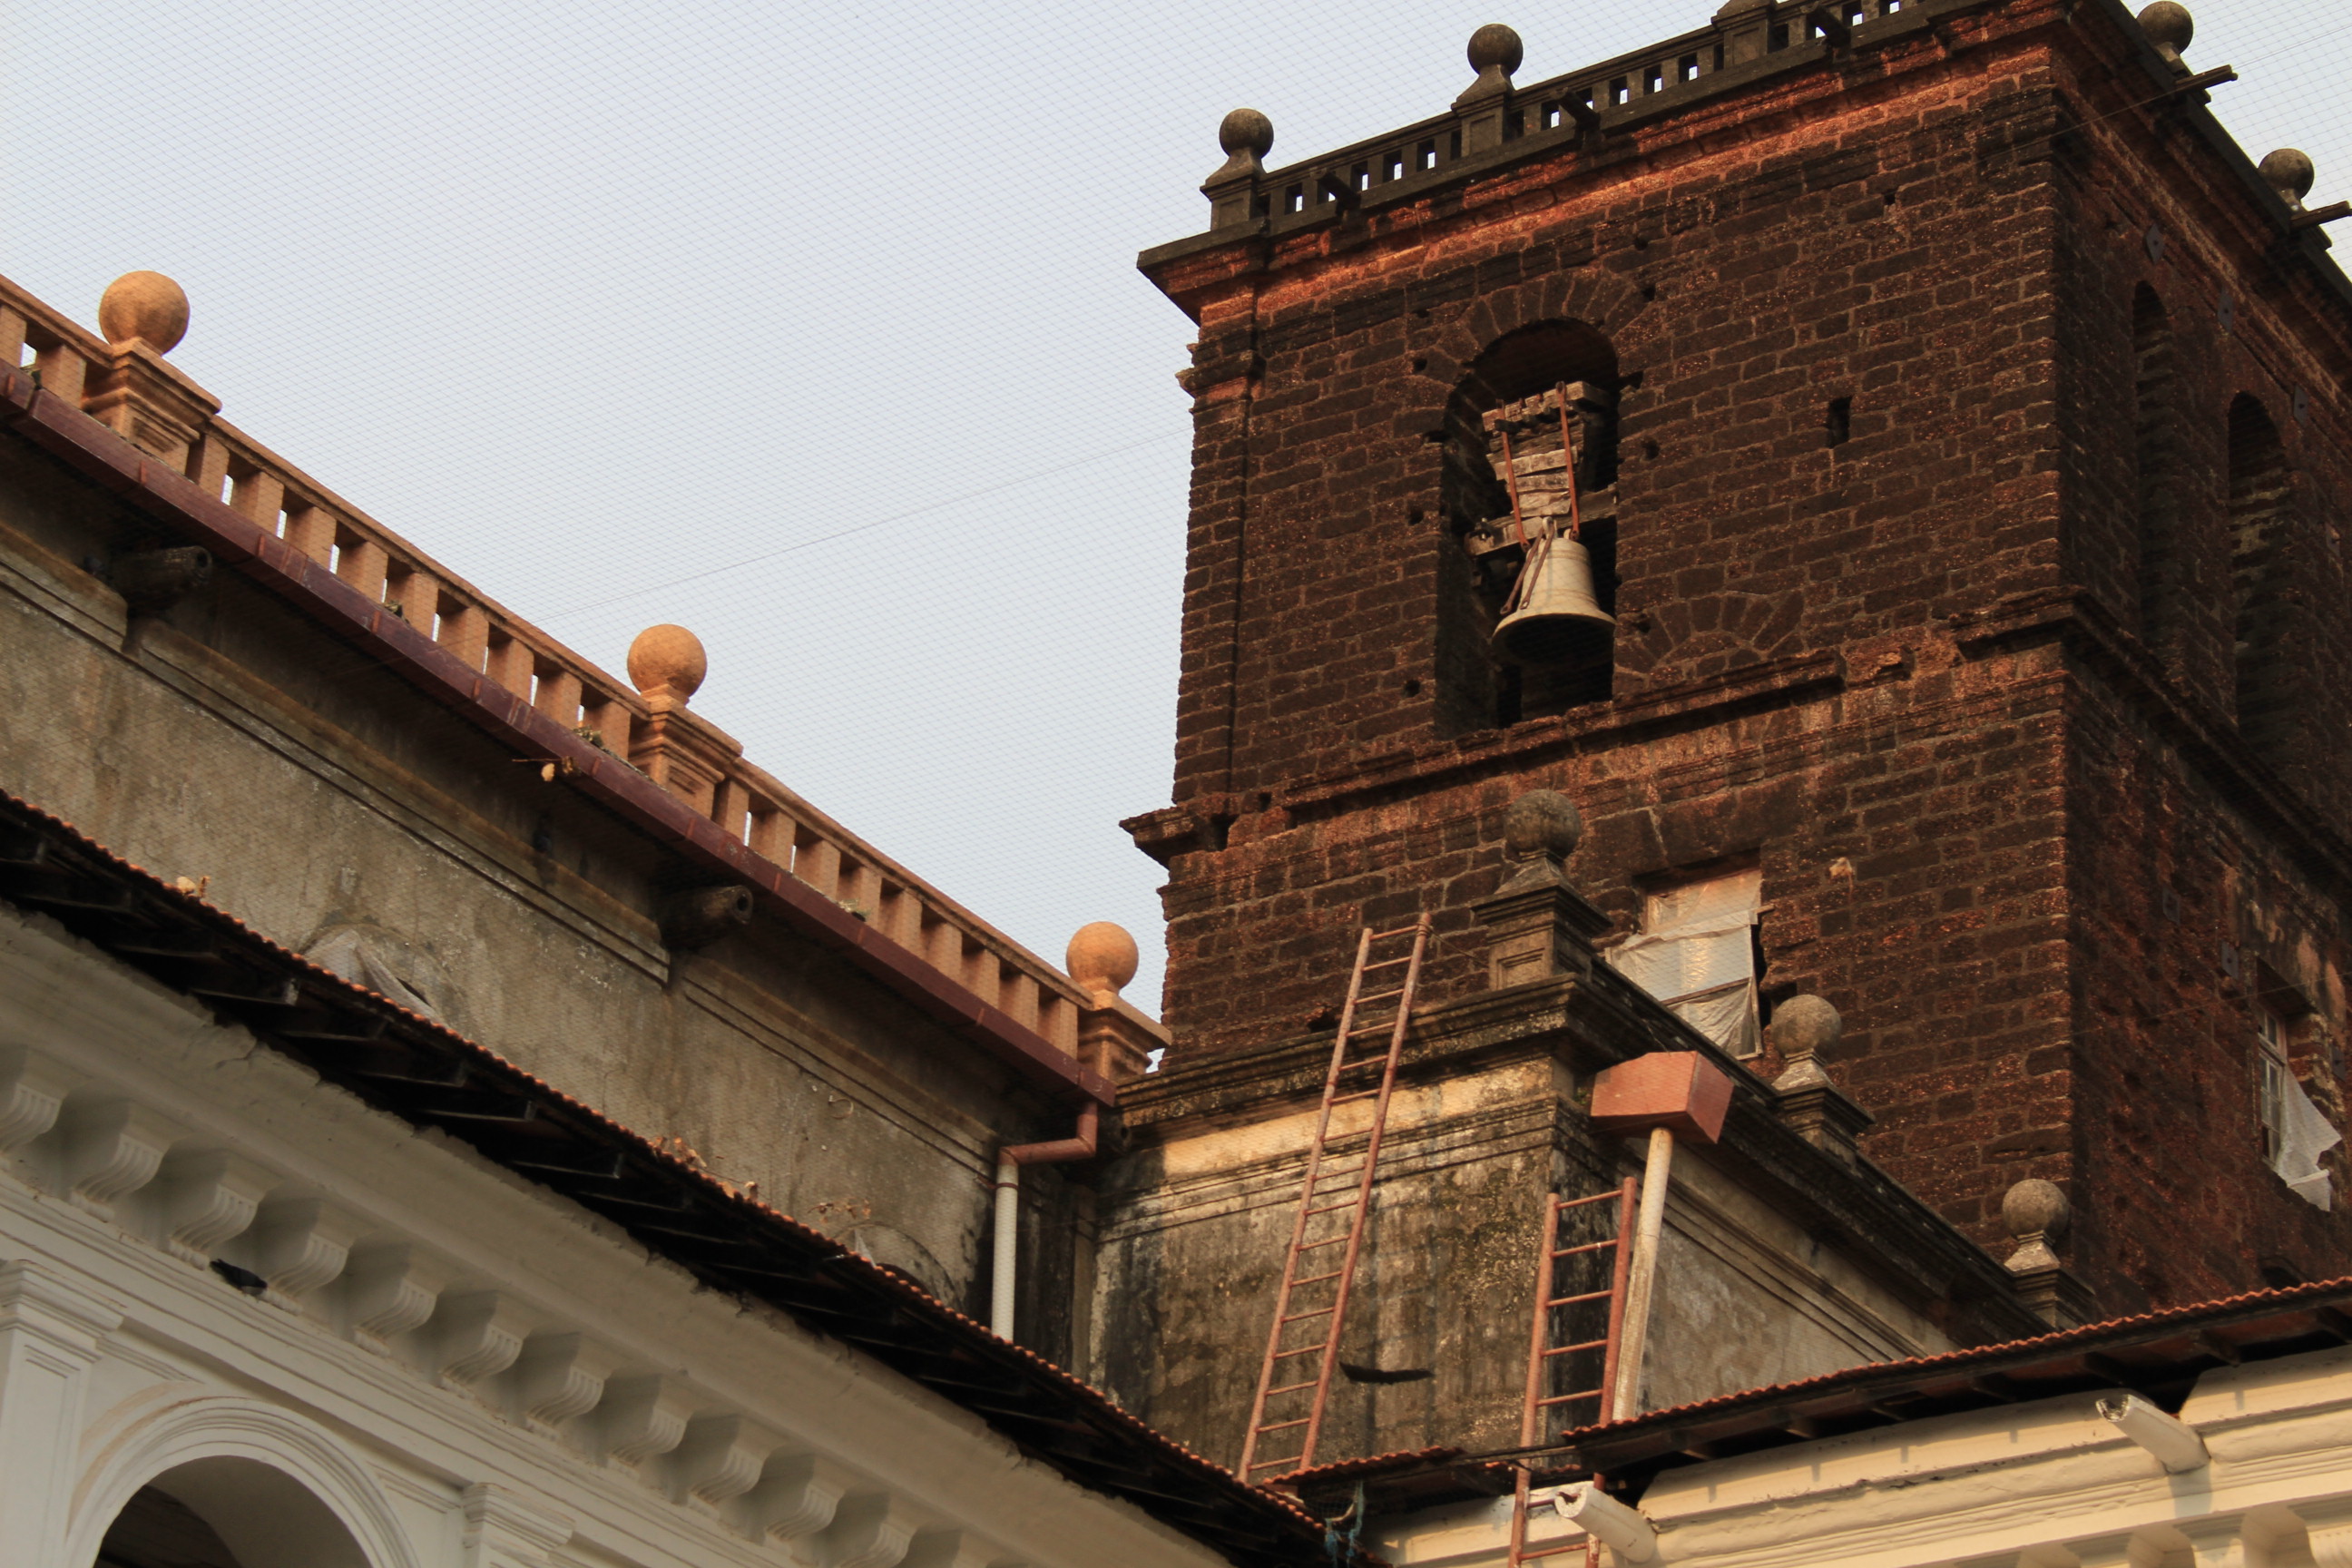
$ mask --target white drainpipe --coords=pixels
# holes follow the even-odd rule
[[[1090,1101],[1080,1109],[1075,1135],[1069,1139],[1000,1148],[996,1170],[992,1281],[990,1327],[1000,1338],[1013,1339],[1021,1169],[1024,1165],[1069,1162],[1091,1158],[1097,1152],[1099,1107]]]

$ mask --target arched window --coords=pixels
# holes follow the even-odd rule
[[[192,1509],[152,1485],[136,1492],[107,1530],[94,1568],[245,1568],[215,1530]]]
[[[2179,536],[2179,445],[2176,426],[2177,366],[2173,335],[2167,312],[2153,289],[2143,283],[2135,289],[2132,327],[2135,364],[2135,445],[2137,466],[2137,602],[2140,635],[2152,648],[2168,645],[2179,622],[2181,563]]]
[[[2277,427],[2257,398],[2242,394],[2230,405],[2228,437],[2228,519],[2234,642],[2235,704],[2239,731],[2256,752],[2278,763],[2293,731],[2296,683],[2286,656],[2289,615],[2286,514],[2288,471]]]
[[[245,1458],[217,1457],[192,1460],[160,1474],[133,1495],[108,1526],[93,1568],[373,1568],[354,1536],[317,1496],[284,1471]]]
[[[1611,627],[1601,620],[1507,647],[1495,640],[1522,573],[1544,558],[1548,536],[1573,537],[1590,563],[1591,595],[1603,612],[1613,615],[1620,547],[1615,500],[1617,362],[1608,338],[1586,323],[1565,321],[1531,324],[1499,338],[1475,359],[1448,404],[1441,494],[1444,521],[1459,547],[1443,552],[1438,619],[1438,724],[1454,733],[1556,712],[1610,697],[1614,660]],[[1570,488],[1580,528],[1569,528]]]

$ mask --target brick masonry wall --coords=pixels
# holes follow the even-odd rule
[[[1197,460],[1174,800],[1198,828],[1147,827],[1171,859],[1168,1016],[1183,1053],[1232,1048],[1330,1024],[1358,925],[1435,916],[1428,995],[1443,1001],[1485,984],[1468,907],[1497,882],[1501,809],[1528,787],[1563,789],[1588,816],[1579,885],[1630,930],[1643,879],[1732,859],[1762,866],[1767,997],[1817,990],[1848,1017],[1840,1082],[1881,1118],[1868,1152],[1989,1246],[2002,1191],[2027,1174],[2068,1182],[2084,1214],[2072,1258],[2115,1309],[2245,1287],[2261,1260],[2343,1273],[2352,1244],[2243,1153],[2242,1001],[2207,991],[2216,924],[2251,918],[2198,891],[2180,922],[2150,923],[2147,847],[2179,832],[2200,840],[2213,887],[2257,879],[2315,1005],[2340,1028],[2340,887],[2180,747],[2186,723],[2233,757],[2228,407],[2251,391],[2278,426],[2291,479],[2274,581],[2284,658],[2337,671],[2352,661],[2336,507],[2347,317],[2279,247],[2210,148],[2134,105],[2094,14],[2074,30],[2024,4],[1949,54],[1925,44],[1865,81],[1795,80],[1628,149],[1535,163],[1401,213],[1277,240],[1264,266],[1212,255],[1160,278],[1199,314]],[[1565,319],[1606,331],[1621,364],[1619,618],[1613,702],[1463,734],[1460,632],[1437,612],[1454,558],[1440,485],[1448,398],[1482,350],[1517,327]],[[2164,627],[2143,616],[2134,290],[2155,289],[2176,336],[2179,584]],[[2248,776],[2313,823],[2340,817],[2352,790],[2340,680],[2301,705]],[[2180,1205],[2228,1191],[2250,1216],[2242,1234],[2199,1255],[2176,1245]],[[1830,400],[1851,398],[1851,439],[1832,447],[1822,426]],[[2208,1121],[2218,1130],[2210,1160],[2175,1153]]]

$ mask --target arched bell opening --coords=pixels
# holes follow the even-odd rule
[[[1495,341],[1473,362],[1447,404],[1440,491],[1444,518],[1455,547],[1444,552],[1439,588],[1437,721],[1447,733],[1507,724],[1609,699],[1612,686],[1619,535],[1615,499],[1617,359],[1608,337],[1581,321],[1530,323]]]
[[[207,1458],[184,1463],[156,1476],[138,1490],[110,1521],[96,1554],[94,1568],[376,1568],[350,1531],[326,1504],[292,1476],[258,1461],[239,1458]]]

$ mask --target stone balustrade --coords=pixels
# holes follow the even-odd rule
[[[1651,108],[1668,109],[1708,90],[1717,76],[1791,50],[1818,51],[1871,41],[1877,25],[1917,6],[1922,0],[1830,0],[1807,6],[1734,0],[1706,27],[1524,88],[1511,82],[1520,58],[1520,40],[1510,28],[1489,25],[1472,37],[1468,57],[1477,77],[1447,112],[1300,163],[1267,171],[1260,162],[1272,142],[1271,124],[1256,110],[1235,110],[1221,130],[1221,144],[1230,156],[1202,188],[1212,203],[1212,232],[1259,221],[1275,232],[1333,216],[1368,200],[1408,197],[1452,179],[1460,165],[1482,162],[1506,143],[1538,139],[1571,145],[1578,137],[1631,123]]]
[[[446,652],[644,773],[742,842],[1052,1043],[1114,1079],[1140,1070],[1146,1051],[1165,1039],[1159,1026],[1114,996],[1105,1002],[865,841],[742,755],[742,746],[686,706],[707,666],[698,643],[681,627],[653,627],[632,650],[630,680],[612,675],[509,610],[325,486],[218,416],[219,402],[163,358],[187,327],[187,299],[169,279],[141,271],[117,281],[100,306],[103,335],[91,333],[8,279],[0,277],[0,363],[35,372],[41,393],[68,400],[427,635]],[[1083,1030],[1087,1014],[1117,1014],[1119,1028]]]

